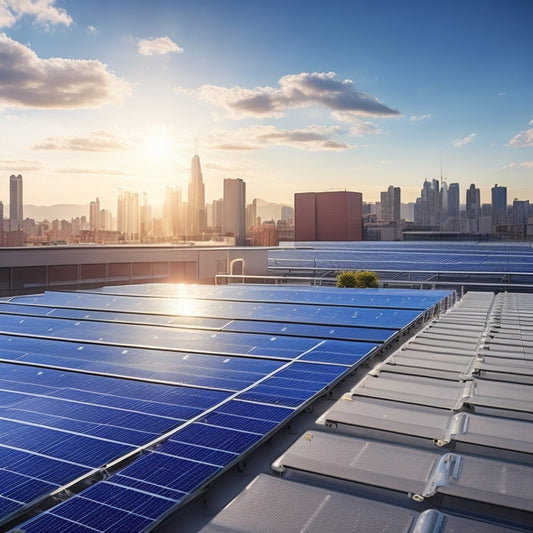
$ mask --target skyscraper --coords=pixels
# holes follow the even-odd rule
[[[98,196],[95,201],[90,201],[89,216],[89,224],[90,230],[95,231],[101,231],[100,210],[100,204]]]
[[[502,225],[507,224],[507,188],[503,186],[498,186],[497,184],[491,189],[492,197],[492,222],[493,226]]]
[[[10,227],[11,231],[17,231],[22,230],[23,222],[23,190],[22,175],[10,175]]]
[[[396,222],[400,220],[401,216],[400,210],[401,210],[401,187],[395,187],[391,185],[388,187],[387,191],[381,192],[381,221]]]
[[[193,155],[191,167],[191,178],[188,189],[188,233],[192,236],[199,236],[205,231],[206,225],[205,196],[205,189],[201,169],[200,160],[198,155]]]
[[[135,241],[139,240],[140,232],[139,205],[139,194],[126,191],[121,191],[117,204],[117,230],[123,234],[126,241]]]
[[[233,234],[235,237],[235,245],[244,247],[246,238],[246,189],[245,182],[239,178],[235,179],[224,179],[223,208],[223,223],[222,230],[223,234]]]
[[[450,183],[448,187],[447,202],[447,216],[455,219],[459,218],[460,212],[460,189],[458,183]]]
[[[434,179],[430,182],[426,179],[423,184],[420,196],[416,201],[414,212],[414,217],[415,225],[420,226],[438,226],[440,222],[441,204],[439,181]]]
[[[466,192],[466,214],[468,219],[476,219],[480,216],[481,212],[480,189],[476,188],[475,184],[471,184],[469,188]]]

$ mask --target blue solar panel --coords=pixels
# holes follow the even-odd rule
[[[1,489],[0,498],[7,500],[5,517],[30,503],[24,494],[40,499],[50,493],[49,487],[61,488],[115,461],[116,473],[22,525],[27,532],[64,531],[142,531],[235,462],[362,361],[379,346],[437,302],[435,293],[400,291],[344,291],[316,288],[283,289],[230,287],[174,288],[174,298],[154,298],[150,292],[164,296],[169,286],[108,288],[90,293],[49,293],[36,297],[18,297],[0,307],[0,359],[18,364],[0,363],[0,433],[7,458],[5,470],[12,477],[34,479],[25,491],[13,480],[7,489],[22,500],[9,499]],[[225,331],[193,329],[189,327],[218,328],[232,319]],[[104,294],[115,289],[124,295]],[[59,470],[66,472],[61,478],[53,475]],[[26,315],[2,314],[2,310]],[[129,289],[138,296],[127,296]]]
[[[172,438],[173,441],[188,443],[193,443],[197,445],[238,454],[242,453],[261,439],[263,435],[255,433],[251,433],[225,428],[213,427],[199,423],[194,423],[178,431]]]
[[[284,363],[273,361],[238,357],[214,356],[202,354],[179,354],[162,351],[94,345],[81,345],[71,342],[52,341],[19,337],[7,337],[8,341],[3,344],[10,349],[0,348],[0,359],[14,361],[22,361],[62,368],[68,368],[112,375],[136,377],[154,381],[162,381],[229,390],[240,390],[280,367]]]
[[[149,518],[153,520],[157,518],[176,503],[172,500],[145,493],[128,488],[113,484],[112,482],[106,482],[102,483],[98,483],[83,492],[84,499],[102,503],[125,511]]]
[[[248,332],[252,331],[278,335],[300,336],[318,338],[327,338],[341,340],[384,342],[397,333],[398,329],[380,329],[364,327],[330,326],[326,326],[311,324],[301,324],[274,322],[264,322],[236,320],[231,322],[222,329],[225,331]]]
[[[74,524],[81,523],[95,531],[99,531],[104,532],[109,530],[116,531],[140,531],[150,525],[153,520],[127,511],[94,501],[89,501],[82,497],[78,497],[72,500],[64,502],[59,508],[51,512],[55,515]],[[70,531],[69,528],[64,531]]]
[[[334,341],[327,341],[318,345],[312,350],[303,355],[299,360],[304,361],[314,361],[348,366],[352,366],[360,362],[366,356],[372,352],[378,345],[375,344],[365,343]]]
[[[0,469],[33,477],[58,485],[63,485],[82,476],[88,472],[88,468],[77,464],[60,461],[56,459],[38,455],[25,451],[8,448],[2,446],[0,449]]]
[[[121,485],[123,478],[142,480],[145,484],[154,486],[156,491],[158,487],[189,493],[196,489],[201,483],[208,479],[219,471],[219,467],[154,452],[142,456],[130,465],[124,468],[119,475],[110,477],[110,481]]]
[[[295,410],[276,406],[260,404],[256,404],[239,400],[231,400],[218,407],[216,411],[218,412],[232,414],[245,417],[247,418],[251,416],[256,419],[281,422],[294,414]],[[288,372],[288,369],[283,372]]]
[[[221,467],[226,466],[237,458],[238,454],[191,444],[187,444],[182,442],[178,442],[170,438],[157,448],[157,452],[196,461]]]
[[[64,519],[48,512],[40,515],[34,519],[24,523],[24,533],[56,533],[60,532],[77,533],[94,533],[99,531],[92,528],[86,527],[79,523]]]
[[[48,482],[3,470],[1,471],[2,485],[2,496],[8,499],[18,502],[23,502],[30,501],[40,496],[44,493],[48,493],[58,488],[58,486]]]
[[[282,359],[292,359],[313,346],[313,340],[300,338],[286,337],[281,342],[278,338],[264,335],[221,332],[214,333],[205,331],[179,330],[154,326],[133,325],[118,323],[77,322],[65,319],[27,317],[23,318],[0,314],[0,332],[38,336],[60,339],[119,344],[125,346],[132,345],[170,349],[178,346],[185,351],[242,355],[253,355],[257,357],[274,357]]]

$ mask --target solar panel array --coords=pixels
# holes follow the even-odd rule
[[[343,395],[316,420],[317,424],[306,431],[272,463],[272,469],[281,474],[281,478],[262,474],[202,529],[202,533],[229,532],[266,532],[273,523],[276,531],[390,531],[507,533],[533,531],[533,298],[531,294],[489,293],[467,293],[463,299],[405,343]]]
[[[280,248],[269,250],[269,268],[274,269],[318,269],[347,270],[351,269],[380,271],[441,272],[463,272],[472,274],[478,272],[501,274],[506,273],[516,273],[531,274],[531,263],[533,259],[533,249],[530,243],[468,242],[464,243],[448,242],[365,242],[343,243],[299,243],[297,248]]]
[[[298,288],[147,285],[112,287],[86,292],[54,292],[0,300],[0,526],[32,532],[123,532],[148,531],[170,513],[203,492],[209,482],[240,460],[319,396],[405,330],[453,301],[453,293],[443,291],[355,290],[312,287]]]

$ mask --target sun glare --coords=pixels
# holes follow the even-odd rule
[[[162,159],[171,157],[176,150],[175,144],[167,135],[161,134],[152,134],[146,140],[146,144],[145,149],[147,156],[153,159]]]

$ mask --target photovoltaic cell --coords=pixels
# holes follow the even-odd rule
[[[290,288],[193,287],[152,286],[117,287],[81,293],[46,293],[41,296],[13,298],[0,306],[0,424],[0,443],[8,459],[0,465],[13,479],[31,479],[24,491],[13,481],[0,495],[6,503],[4,519],[31,503],[23,493],[36,499],[117,461],[116,473],[21,525],[26,532],[89,531],[141,531],[199,490],[264,439],[370,355],[373,351],[449,293],[397,291],[340,291],[329,288]],[[119,464],[127,456],[132,462]]]

